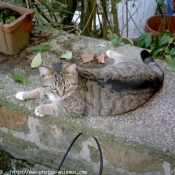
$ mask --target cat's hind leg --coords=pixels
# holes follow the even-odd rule
[[[110,58],[114,59],[115,63],[124,62],[122,61],[127,59],[124,57],[125,56],[115,51],[111,50],[107,50],[106,53],[106,55]]]

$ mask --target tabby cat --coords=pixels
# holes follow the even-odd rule
[[[41,80],[41,87],[30,91],[21,91],[16,94],[16,98],[20,100],[24,100],[38,98],[42,98],[46,96],[50,99],[51,103],[36,107],[35,112],[37,116],[51,115],[75,117],[100,115],[103,116],[113,116],[127,112],[136,109],[150,99],[161,87],[163,83],[164,75],[162,70],[153,60],[149,52],[145,50],[141,51],[141,55],[143,63],[138,61],[125,58],[124,56],[112,50],[108,50],[106,53],[107,56],[113,59],[113,63],[105,66],[102,68],[84,68],[76,66],[76,64],[71,64],[59,62],[52,65],[52,67],[43,66],[39,68]]]

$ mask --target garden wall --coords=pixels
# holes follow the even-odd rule
[[[134,111],[114,117],[110,116],[103,117],[99,116],[92,116],[88,118],[67,118],[60,116],[46,116],[41,118],[34,115],[34,111],[35,107],[42,103],[46,103],[47,100],[43,100],[19,101],[15,99],[15,94],[20,90],[27,90],[35,88],[39,86],[39,78],[38,69],[31,69],[30,65],[31,61],[35,54],[30,51],[30,46],[20,53],[16,58],[0,54],[0,82],[4,87],[0,91],[0,149],[8,151],[15,157],[21,159],[25,159],[33,163],[49,166],[51,170],[55,170],[63,157],[74,137],[79,133],[83,133],[75,143],[63,165],[64,170],[79,171],[87,172],[87,174],[98,174],[100,164],[97,146],[92,136],[97,136],[102,149],[104,165],[103,174],[110,175],[118,174],[121,175],[128,174],[146,175],[150,174],[155,175],[166,175],[175,174],[175,109],[174,105],[175,95],[175,77],[173,72],[169,72],[165,70],[166,65],[163,61],[157,60],[165,72],[165,80],[163,88],[143,106]],[[52,46],[52,50],[47,52],[42,53],[43,65],[49,65],[59,58],[61,54],[68,50],[73,52],[73,59],[80,59],[80,55],[84,53],[104,53],[109,49],[114,49],[132,59],[138,59],[140,62],[140,48],[127,45],[121,47],[115,48],[108,42],[100,40],[65,33],[65,32],[47,28],[39,29],[34,27],[31,42],[31,46],[43,43],[46,43]],[[26,86],[19,82],[13,80],[11,75],[15,73],[20,74],[28,78]]]

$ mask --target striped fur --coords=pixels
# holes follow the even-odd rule
[[[103,68],[90,68],[84,69],[81,67],[76,68],[75,64],[69,65],[60,63],[51,67],[41,67],[40,70],[41,81],[42,87],[28,92],[20,92],[16,94],[16,98],[22,100],[34,98],[40,98],[46,95],[49,97],[52,103],[44,105],[38,106],[35,111],[36,115],[41,116],[47,115],[68,116],[76,117],[100,115],[103,116],[113,116],[131,111],[142,105],[152,97],[162,86],[164,77],[163,72],[159,66],[154,61],[149,53],[145,50],[141,52],[143,63],[136,61],[130,60],[114,51],[107,51],[106,55],[115,61],[111,64],[107,65]],[[71,84],[72,88],[65,89],[66,84]],[[54,92],[56,87],[58,92]]]

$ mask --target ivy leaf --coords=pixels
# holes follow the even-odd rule
[[[113,46],[118,47],[119,44],[117,38],[113,38],[112,40],[111,38],[111,44],[112,42]]]
[[[160,38],[159,45],[163,45],[167,43],[168,43],[168,39],[166,34],[165,34]]]
[[[134,46],[134,45],[133,41],[129,38],[125,38],[127,41],[128,39],[128,42],[132,45],[130,46]]]
[[[52,47],[49,45],[38,45],[32,48],[31,49],[32,52],[42,52],[49,51]]]
[[[147,48],[151,45],[152,39],[152,35],[149,33],[145,33],[141,34],[138,40],[139,40],[139,44],[138,42],[139,46],[139,47],[143,47],[145,44],[146,49]]]
[[[171,44],[169,43],[173,43],[174,37],[172,38],[170,38],[168,43]]]
[[[0,85],[0,89],[3,89],[4,87],[1,83]]]
[[[169,67],[165,68],[170,71],[175,71],[175,59],[171,56],[169,55],[165,55],[165,61],[168,63]]]
[[[60,56],[62,57],[60,58],[63,58],[67,60],[73,59],[72,58],[72,52],[68,51]]]
[[[145,40],[145,45],[147,48],[151,45],[152,39],[152,34],[149,33],[146,37]]]
[[[155,52],[160,48],[159,43],[159,37],[157,35],[154,40],[153,46],[151,52],[153,54]]]
[[[140,42],[138,43],[139,45],[139,47],[143,47],[145,43],[145,41],[143,39],[138,41]]]
[[[154,57],[152,58],[157,58],[159,55],[163,50],[163,48],[159,48],[161,49],[158,49],[154,52],[152,56]]]
[[[170,51],[170,55],[175,55],[175,48],[172,48]]]
[[[22,82],[25,86],[27,82],[27,81],[26,77],[18,74],[12,74],[12,77],[14,80]]]
[[[148,34],[149,33],[144,33],[140,35],[139,40],[145,39]]]
[[[40,66],[42,62],[41,52],[39,52],[33,59],[31,63],[31,68],[35,68]]]

